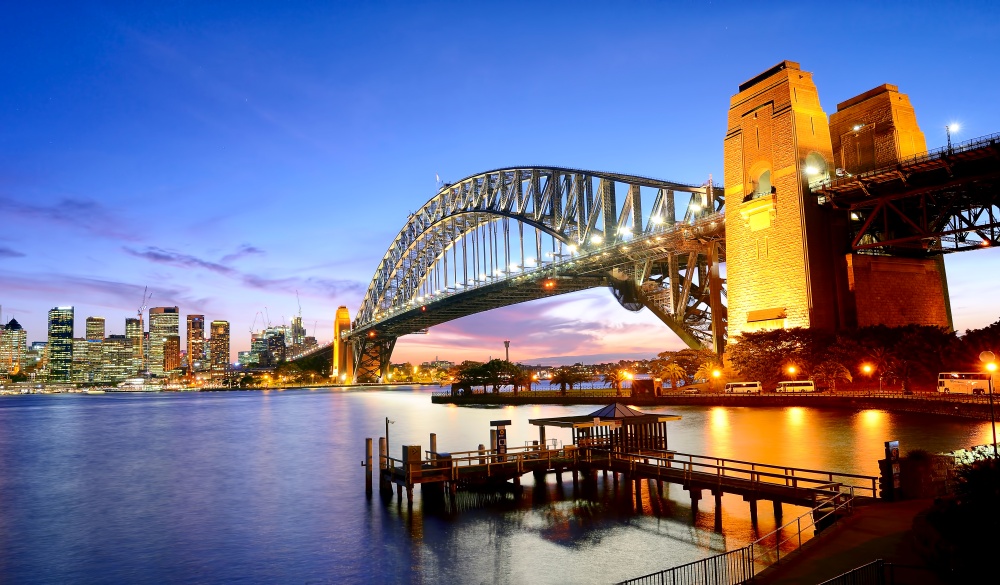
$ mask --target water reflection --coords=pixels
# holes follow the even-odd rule
[[[694,513],[689,494],[679,486],[644,483],[637,508],[633,484],[610,477],[574,483],[567,472],[560,483],[551,475],[538,485],[530,474],[523,477],[524,493],[521,498],[460,495],[456,509],[433,509],[417,489],[412,509],[395,497],[387,504],[364,496],[364,438],[385,435],[384,417],[398,421],[391,427],[390,454],[398,458],[403,444],[429,448],[429,433],[437,433],[439,451],[452,452],[489,444],[489,420],[509,417],[508,444],[522,445],[539,437],[529,418],[590,414],[596,406],[532,406],[495,409],[431,405],[428,390],[400,389],[378,392],[333,389],[313,391],[180,394],[145,396],[34,396],[0,399],[0,575],[13,582],[195,582],[237,580],[274,581],[397,582],[604,583],[629,578],[739,546],[779,526],[767,504],[761,504],[757,527],[750,524],[748,504],[738,496],[722,496],[722,533],[715,531],[715,502],[708,493]],[[900,413],[814,409],[665,407],[646,410],[679,414],[684,418],[668,427],[672,450],[794,466],[874,475],[884,440],[899,439],[903,449],[942,451],[984,442],[991,436],[989,422]],[[569,430],[550,428],[547,437],[569,443]],[[802,511],[785,505],[784,519],[792,519]]]

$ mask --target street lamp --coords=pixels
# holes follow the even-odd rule
[[[712,374],[713,379],[718,379],[721,377],[722,373],[720,369],[716,368],[717,369],[713,369]],[[710,387],[712,386],[710,383]]]
[[[786,370],[790,377],[790,378],[794,380],[794,377],[797,371],[797,368],[793,365],[789,365]]]
[[[953,123],[945,126],[947,139],[947,151],[950,155],[952,153],[951,132],[953,131],[957,133],[960,128],[959,124]]]
[[[993,394],[993,373],[997,370],[996,357],[992,351],[982,351],[979,356],[980,360],[984,362],[986,370],[990,373],[990,377],[988,383],[991,417],[991,423],[993,436],[994,458],[994,465],[1000,458],[1000,453],[998,453]]]

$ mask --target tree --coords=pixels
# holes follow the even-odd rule
[[[704,361],[699,367],[694,376],[695,379],[700,379],[707,380],[709,389],[711,389],[716,379],[716,372],[718,372],[720,378],[722,374],[722,366],[716,362],[708,361]]]
[[[565,396],[567,385],[571,391],[574,385],[588,380],[589,377],[571,368],[565,367],[554,370],[549,384],[558,384],[563,395]]]
[[[670,362],[662,366],[658,372],[658,376],[662,379],[669,379],[671,384],[671,389],[675,391],[677,390],[677,384],[678,380],[686,378],[686,373],[683,367],[676,363]]]

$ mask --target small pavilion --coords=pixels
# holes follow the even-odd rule
[[[545,445],[545,430],[547,426],[572,429],[573,444],[580,448],[589,448],[593,447],[623,453],[644,450],[668,450],[667,422],[681,419],[680,415],[645,413],[616,402],[587,415],[533,419],[529,419],[529,423],[539,427],[540,444]]]

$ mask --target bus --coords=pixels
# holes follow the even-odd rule
[[[758,380],[754,382],[731,382],[726,384],[724,390],[725,393],[735,393],[756,394],[760,394],[762,385]]]
[[[955,393],[981,395],[987,393],[989,389],[991,374],[979,372],[945,372],[939,374],[937,387],[937,391],[943,393]]]
[[[810,380],[803,381],[785,381],[779,382],[774,392],[785,393],[808,393],[815,392],[816,390],[814,382]]]

